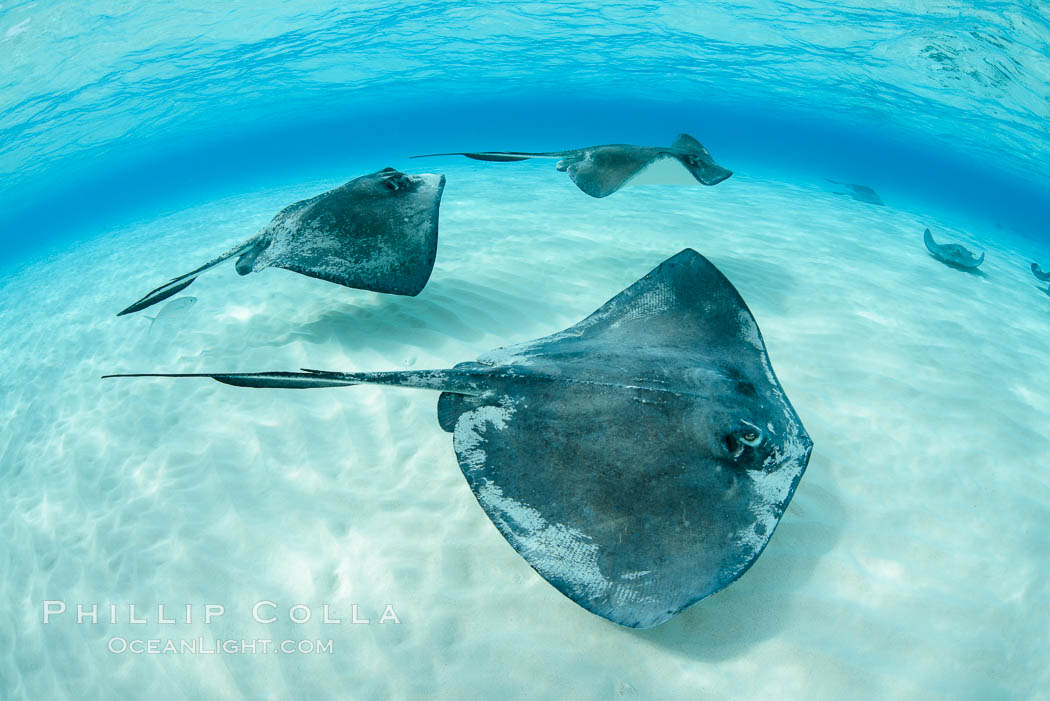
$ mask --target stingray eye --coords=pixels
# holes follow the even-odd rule
[[[756,447],[761,444],[763,437],[763,433],[761,429],[755,425],[746,421],[742,421],[743,427],[739,434],[740,441],[747,446]]]
[[[382,184],[389,190],[393,192],[402,189],[407,188],[410,183],[408,176],[399,172],[395,172],[383,177]]]
[[[764,437],[762,430],[752,423],[745,421],[741,421],[741,426],[736,430],[729,433],[724,439],[724,444],[727,451],[731,458],[736,459],[743,455],[747,447],[758,447],[762,442]]]

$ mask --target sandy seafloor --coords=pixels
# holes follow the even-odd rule
[[[156,285],[199,264],[253,233],[284,205],[339,183],[312,182],[224,199],[127,225],[17,269],[0,284],[0,424],[0,698],[569,698],[1001,698],[1046,694],[1050,597],[1047,586],[1050,512],[1050,300],[1026,268],[1033,257],[1050,264],[1050,252],[992,230],[839,197],[823,182],[760,181],[741,173],[716,188],[632,187],[603,200],[586,197],[548,163],[495,166],[433,162],[420,169],[447,173],[438,259],[430,284],[416,299],[350,290],[274,268],[240,279],[230,264],[203,276],[184,292],[200,298],[195,307],[157,322],[113,314]],[[435,422],[436,392],[368,387],[306,391],[236,389],[205,380],[98,380],[107,372],[431,368],[473,359],[485,350],[555,332],[579,320],[670,255],[689,245],[710,258],[739,288],[762,328],[775,370],[816,445],[809,468],[768,549],[742,580],[652,631],[624,630],[577,607],[534,573],[490,524],[460,474],[448,435]],[[131,655],[106,650],[114,635],[135,639],[333,639],[331,655]],[[981,276],[950,269],[925,253],[920,236],[927,225],[942,239],[988,250]],[[120,604],[121,624],[75,624],[71,613],[42,625],[44,599],[77,603]],[[194,624],[158,624],[156,604],[194,605]],[[248,609],[259,600],[277,601],[281,623],[253,623]],[[313,608],[312,622],[293,626],[286,611],[297,602]],[[199,622],[205,603],[224,604],[227,613],[207,627]],[[129,602],[146,611],[147,625],[127,624]],[[375,623],[386,604],[392,604],[402,624]],[[318,623],[325,602],[343,624]],[[351,603],[373,624],[349,625]]]

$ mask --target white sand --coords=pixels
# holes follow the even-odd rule
[[[345,289],[278,269],[240,279],[230,265],[200,278],[186,293],[200,298],[188,311],[157,322],[113,315],[141,294],[249,236],[283,205],[337,183],[310,183],[207,204],[126,227],[27,267],[0,283],[0,423],[0,699],[230,698],[611,698],[993,698],[1044,693],[1047,687],[1050,455],[1050,302],[1027,269],[1030,255],[1050,264],[1050,253],[973,226],[967,232],[918,215],[837,197],[824,186],[761,182],[740,174],[715,188],[643,187],[591,200],[547,163],[489,166],[425,164],[447,174],[438,262],[429,286],[415,299]],[[767,551],[739,582],[653,631],[623,630],[579,608],[536,575],[488,522],[459,472],[448,435],[438,428],[432,392],[363,387],[295,392],[230,388],[207,380],[98,380],[107,371],[443,368],[489,349],[563,329],[686,245],[710,257],[739,288],[762,328],[776,372],[816,444],[810,467]],[[114,635],[135,639],[333,639],[331,655],[131,655],[106,650]],[[925,225],[942,241],[956,240],[988,251],[982,277],[953,270],[930,258],[921,245]],[[90,604],[121,604],[121,624],[76,625],[70,612],[42,626],[44,599]],[[156,604],[195,605],[192,625],[156,623]],[[255,624],[248,611],[259,599],[279,602],[280,624]],[[286,621],[289,605],[310,605],[315,619],[300,627]],[[225,604],[227,613],[207,627],[198,622],[206,603]],[[129,602],[146,611],[147,625],[127,624]],[[402,624],[374,623],[389,602]],[[324,603],[344,624],[318,624]],[[349,625],[351,603],[373,624]]]

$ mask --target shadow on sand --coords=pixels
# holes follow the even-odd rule
[[[927,252],[930,258],[950,268],[973,275],[978,277],[987,279],[989,276],[982,269],[975,267],[967,267],[954,264],[937,257],[931,253]]]

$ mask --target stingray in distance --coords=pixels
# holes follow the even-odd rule
[[[868,186],[860,184],[847,183],[831,179],[826,179],[830,182],[834,184],[842,185],[849,189],[849,192],[837,192],[833,194],[850,197],[858,201],[879,206],[885,206],[884,202],[875,190]]]
[[[337,188],[284,208],[256,235],[211,261],[156,288],[120,312],[118,316],[140,311],[182,291],[204,272],[235,256],[237,273],[244,275],[271,267],[277,267],[353,288],[393,294],[415,296],[426,286],[436,259],[439,207],[445,179],[441,174],[408,175],[389,167],[380,171],[354,179]]]
[[[517,552],[547,581],[586,610],[627,627],[654,627],[741,577],[766,547],[807,466],[813,444],[773,372],[759,328],[736,288],[705,258],[689,248],[668,259],[578,324],[551,336],[496,350],[450,369],[382,372],[332,372],[328,371],[121,375],[117,377],[207,377],[238,387],[302,389],[377,384],[438,390],[438,424],[453,435],[453,447],[463,474],[484,511]]]
[[[428,154],[412,157],[419,158],[454,155],[461,155],[472,159],[493,162],[513,162],[536,158],[559,159],[555,169],[567,173],[580,190],[593,197],[600,198],[610,195],[626,185],[659,184],[715,185],[730,177],[732,172],[716,163],[706,148],[690,135],[680,134],[670,147],[650,147],[622,144],[602,145],[570,150],[550,152],[488,151]]]

